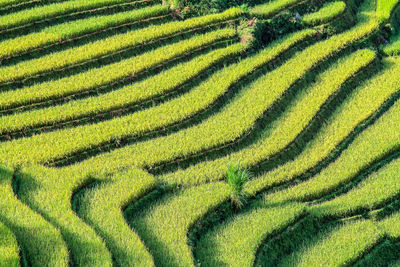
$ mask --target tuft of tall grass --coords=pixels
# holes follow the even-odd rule
[[[233,164],[229,162],[226,176],[226,180],[229,186],[230,186],[231,194],[231,200],[235,207],[238,208],[242,208],[245,203],[245,195],[243,191],[243,186],[246,181],[250,178],[250,172],[246,169],[242,168],[240,164],[240,159],[237,164]]]

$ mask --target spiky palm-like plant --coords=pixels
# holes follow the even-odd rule
[[[240,159],[236,165],[230,164],[228,165],[228,169],[226,177],[227,182],[229,185],[231,189],[231,199],[232,203],[237,207],[235,208],[240,208],[244,205],[245,197],[244,193],[243,192],[243,186],[247,179],[249,178],[250,174],[247,169],[242,169],[240,165]]]

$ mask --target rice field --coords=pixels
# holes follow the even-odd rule
[[[0,267],[17,266],[239,266],[400,266],[400,1],[394,0],[262,0],[201,14],[189,5],[190,1],[166,0],[0,0]]]

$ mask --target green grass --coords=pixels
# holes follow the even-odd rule
[[[388,21],[388,20],[390,17],[391,13],[398,3],[398,0],[377,0],[377,14],[380,20],[383,21]]]
[[[197,28],[237,18],[242,14],[242,10],[234,8],[218,14],[189,19],[184,21],[176,21],[159,25],[150,26],[142,29],[130,31],[126,33],[113,36],[76,47],[57,52],[35,59],[24,61],[15,65],[0,68],[0,82],[4,82],[14,80],[26,76],[31,76],[39,73],[52,71],[69,66],[74,65],[112,53],[143,44],[154,40]]]
[[[255,17],[267,18],[287,8],[300,2],[300,0],[272,0],[274,1],[270,1],[267,3],[255,6],[256,7],[251,8],[250,13],[252,15],[257,16]]]
[[[253,266],[257,250],[264,240],[273,234],[278,233],[286,227],[297,220],[304,212],[305,205],[299,204],[290,204],[274,207],[268,207],[268,204],[262,204],[251,210],[230,218],[222,224],[218,225],[212,230],[202,236],[197,245],[196,250],[200,266]]]
[[[64,253],[53,250],[60,248],[55,241],[49,239],[50,235],[44,232],[37,234],[37,238],[43,238],[47,244],[47,247],[32,246],[42,254],[49,255],[47,260],[45,257],[41,262],[49,263],[50,266],[63,266],[67,265],[60,262],[56,263],[48,259],[66,257],[70,254],[74,263],[79,266],[113,266],[112,256],[105,243],[95,231],[95,230],[81,220],[71,208],[71,199],[73,192],[83,186],[84,181],[92,181],[87,171],[78,170],[68,170],[46,169],[41,166],[29,166],[20,170],[24,174],[19,177],[21,188],[19,192],[19,199],[41,215],[53,226],[55,226],[69,248]],[[83,183],[73,183],[80,178]],[[26,238],[31,237],[25,234]]]
[[[240,159],[236,165],[231,164],[231,163],[227,166],[226,181],[230,187],[231,193],[231,200],[234,205],[238,208],[240,208],[244,205],[245,199],[244,200],[245,197],[243,193],[243,186],[246,181],[250,178],[250,172],[248,172],[248,170],[242,168],[240,164]]]
[[[80,200],[80,206],[78,211],[78,215],[91,225],[104,240],[114,257],[116,263],[120,266],[154,266],[153,260],[151,255],[141,241],[139,236],[128,226],[123,216],[122,209],[132,202],[138,199],[156,186],[156,182],[153,177],[139,170],[132,169],[115,174],[111,179],[100,186],[90,190]]]
[[[25,3],[30,1],[32,0],[0,0],[0,5],[1,7],[10,6],[14,5],[19,4]]]
[[[169,266],[194,266],[194,261],[192,253],[188,243],[187,235],[190,228],[195,222],[203,217],[206,213],[210,212],[220,204],[228,200],[230,191],[228,186],[224,183],[213,183],[187,189],[176,194],[167,195],[155,203],[148,209],[140,213],[129,221],[142,238],[152,253],[154,257],[156,265]]]
[[[343,266],[351,264],[355,260],[363,255],[364,252],[371,248],[382,238],[383,234],[375,224],[371,221],[360,221],[348,223],[326,234],[323,239],[319,240],[316,244],[309,247],[305,247],[280,263],[280,266]]]
[[[253,8],[234,8],[218,14],[197,17],[187,8],[172,10],[161,1],[89,0],[48,1],[0,0],[0,31],[9,32],[0,45],[0,57],[5,60],[0,67],[0,136],[0,200],[0,266],[249,266],[258,265],[303,266],[338,266],[379,264],[387,259],[396,264],[400,238],[400,216],[398,210],[400,159],[400,61],[396,56],[397,37],[386,30],[398,1],[325,1],[324,5],[313,1],[285,0],[267,1]],[[261,47],[255,46],[243,32],[258,34],[260,18],[268,18],[278,39]],[[290,34],[274,25],[293,21],[295,11],[302,14],[302,29]],[[337,28],[343,21],[342,15],[353,24],[344,30]],[[102,35],[101,31],[120,26],[119,33]],[[153,18],[169,14],[168,21]],[[378,47],[390,36],[390,45]]]
[[[359,50],[350,56],[342,59],[335,63],[326,71],[317,77],[316,82],[308,87],[281,116],[266,129],[259,141],[248,147],[242,150],[212,161],[206,161],[183,170],[179,170],[173,173],[162,176],[161,179],[167,183],[189,185],[195,183],[201,183],[210,177],[213,179],[221,179],[224,172],[224,166],[230,162],[242,159],[242,164],[247,168],[258,163],[262,160],[266,160],[271,156],[288,146],[304,129],[318,113],[322,105],[333,95],[338,92],[344,82],[356,73],[364,68],[374,60],[375,55],[372,51],[366,50]],[[196,176],[196,179],[191,178]]]
[[[163,15],[168,12],[168,7],[161,5],[157,5],[149,7],[110,15],[91,17],[93,18],[83,19],[71,22],[67,22],[62,24],[45,28],[44,30],[4,41],[0,43],[0,59],[9,56],[13,56],[45,45],[66,40],[75,37],[93,32],[99,31],[106,28],[126,23],[130,23],[152,17]]]
[[[0,105],[5,109],[15,106],[21,106],[33,103],[62,97],[92,90],[100,86],[110,84],[121,79],[132,77],[159,65],[165,61],[171,60],[175,59],[202,47],[211,45],[216,42],[234,37],[236,33],[233,29],[226,28],[201,35],[198,35],[178,43],[167,45],[140,55],[136,57],[132,57],[112,64],[97,68],[68,77],[35,85],[17,90],[9,91],[0,94],[3,99],[13,99],[13,101],[0,101]],[[18,115],[7,117],[2,123],[3,131],[10,131],[21,129],[27,126],[27,117],[36,117],[38,125],[48,122],[52,122],[51,118],[60,113],[57,111],[52,113],[50,107],[50,113],[47,108],[31,113],[16,114]],[[64,119],[73,118],[74,109],[67,110]],[[20,126],[14,123],[19,120]]]
[[[206,54],[201,55],[188,62],[182,63],[174,67],[142,81],[125,86],[121,89],[112,91],[101,95],[70,102],[62,105],[20,113],[18,113],[0,118],[1,123],[0,132],[14,131],[21,129],[71,120],[124,107],[135,104],[139,104],[154,97],[169,93],[183,84],[189,81],[215,64],[225,59],[244,52],[247,46],[242,44],[236,44],[223,48],[214,50]],[[140,70],[149,68],[154,61],[159,62],[158,52],[163,55],[170,57],[177,53],[182,54],[193,47],[183,46],[183,42],[181,45],[183,51],[176,46],[173,46],[168,49],[157,50],[152,53],[148,54],[144,57],[132,58],[131,63],[132,68],[119,68],[121,73],[133,73],[135,65]],[[112,76],[107,71],[115,68],[109,68],[89,73],[86,75],[78,74],[84,77],[80,79],[81,83],[76,82],[73,86],[78,88],[80,84],[83,88],[94,87],[90,82],[85,82],[87,76],[96,77],[90,81],[96,80],[97,77],[106,76],[105,80]],[[214,36],[204,35],[198,37],[193,44],[197,46],[200,38],[200,45],[215,41]],[[26,98],[30,97],[26,94],[20,94],[21,101],[29,102]],[[33,90],[31,95],[35,98],[35,90]],[[164,53],[172,50],[175,53]],[[49,88],[47,83],[43,88]],[[50,88],[57,88],[61,91],[59,87],[55,86]],[[70,77],[64,81],[70,81]],[[139,66],[145,62],[143,67]],[[104,75],[96,75],[100,73]]]
[[[271,186],[294,179],[313,167],[330,155],[343,140],[353,132],[355,128],[371,116],[394,94],[399,91],[399,80],[392,77],[399,77],[400,71],[400,66],[398,61],[392,60],[386,60],[384,70],[379,74],[358,87],[339,108],[325,124],[319,132],[313,141],[306,145],[304,151],[293,160],[249,182],[246,187],[246,191],[253,194]]]
[[[372,174],[364,180],[356,187],[347,193],[337,197],[332,200],[323,203],[314,207],[315,212],[321,215],[340,216],[351,214],[359,210],[372,210],[384,204],[389,200],[392,199],[400,193],[400,186],[398,182],[398,175],[400,172],[400,160],[395,160],[378,171]]]
[[[315,199],[333,191],[341,185],[351,182],[357,174],[372,163],[400,146],[400,126],[398,122],[400,119],[400,101],[399,101],[388,111],[373,125],[360,134],[354,141],[341,155],[341,156],[311,179],[282,191],[273,194],[267,197],[268,200],[273,201],[300,200],[302,201]],[[369,105],[369,102],[364,102],[363,105]]]
[[[313,13],[310,13],[303,16],[302,20],[305,24],[314,26],[328,22],[342,14],[345,11],[346,7],[346,3],[341,1],[338,1],[334,2],[329,2],[324,5],[321,9]]]
[[[163,137],[125,147],[87,160],[84,164],[97,165],[101,162],[118,162],[120,167],[129,165],[140,166],[151,166],[164,161],[169,161],[208,149],[234,140],[238,138],[251,128],[256,120],[297,81],[316,64],[326,59],[350,45],[354,42],[372,33],[379,26],[373,17],[368,18],[353,29],[311,46],[298,54],[281,67],[260,78],[243,90],[227,105],[217,114],[211,117],[194,127]],[[266,85],[270,85],[268,90],[264,90]],[[131,155],[129,157],[123,155]]]
[[[386,55],[391,56],[399,56],[400,54],[400,34],[396,34],[398,35],[393,36],[390,43],[387,45],[383,47],[383,51]]]
[[[12,186],[12,180],[13,172],[12,170],[1,167],[0,174],[0,194],[2,197],[2,201],[0,201],[0,221],[4,223],[14,234],[18,240],[20,246],[24,248],[24,253],[29,260],[32,266],[67,266],[69,261],[69,256],[68,249],[59,230],[57,229],[43,218],[21,202],[15,195]]]
[[[48,5],[44,5],[40,7],[35,7],[30,9],[24,10],[14,13],[7,14],[0,17],[0,29],[4,29],[14,27],[25,24],[44,19],[67,14],[72,12],[76,12],[84,10],[88,10],[100,7],[109,5],[126,3],[126,0],[94,0],[90,1],[84,0],[72,0],[59,3],[53,3]],[[4,6],[6,4],[15,4],[22,1],[14,0],[16,1],[6,1],[2,0],[2,2],[0,2],[0,6]]]
[[[121,137],[124,132],[127,134],[140,134],[153,129],[156,129],[169,123],[177,122],[207,107],[239,80],[270,61],[275,57],[302,40],[311,36],[314,31],[306,31],[289,37],[286,41],[281,44],[276,43],[261,53],[253,57],[228,67],[216,73],[203,83],[186,94],[180,97],[153,108],[111,121],[106,122],[58,132],[45,134],[19,140],[9,143],[0,144],[0,150],[7,154],[11,157],[9,148],[10,144],[15,150],[22,149],[26,149],[26,144],[30,147],[35,144],[43,148],[43,145],[50,145],[48,141],[52,138],[55,140],[64,140],[64,143],[56,142],[52,143],[47,152],[41,148],[36,151],[42,155],[12,153],[13,157],[23,157],[19,160],[37,162],[49,160],[52,158],[61,156],[86,147],[91,144],[95,144],[114,137]],[[103,132],[105,136],[97,135],[98,139],[93,139],[82,138],[81,143],[77,141],[78,131],[82,137],[89,135],[89,131],[99,132],[99,127],[104,129],[106,126],[109,130]],[[10,126],[17,120],[10,120]],[[16,162],[14,158],[9,162]],[[71,131],[76,131],[72,135]],[[60,139],[60,135],[64,136]]]
[[[385,231],[387,235],[395,239],[395,240],[399,240],[400,238],[400,213],[396,212],[398,213],[396,213],[384,220],[380,222],[379,226]]]
[[[15,267],[20,266],[19,259],[19,249],[17,241],[15,237],[11,231],[3,224],[0,221],[0,266],[5,267]]]

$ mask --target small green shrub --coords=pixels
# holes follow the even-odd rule
[[[245,196],[243,190],[243,186],[245,182],[246,182],[250,175],[250,174],[247,169],[242,169],[240,165],[240,160],[239,160],[237,165],[230,164],[228,165],[228,169],[226,177],[227,182],[229,185],[231,189],[231,200],[233,204],[234,204],[236,208],[241,208],[244,204],[245,200]]]
[[[263,47],[270,43],[272,41],[271,34],[269,34],[273,31],[269,26],[266,20],[257,19],[256,17],[251,19],[243,19],[240,23],[238,27],[238,33],[241,39],[241,42],[250,42],[250,46],[256,49]]]

